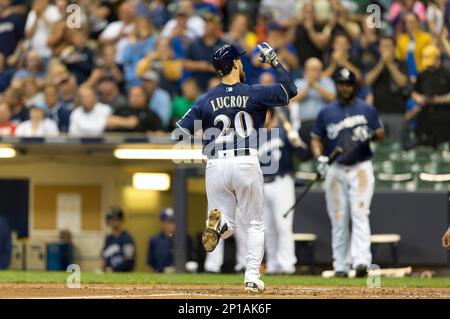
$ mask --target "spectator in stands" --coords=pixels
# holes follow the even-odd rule
[[[334,37],[338,34],[344,33],[351,42],[358,37],[360,33],[360,29],[358,24],[350,20],[348,12],[345,8],[340,1],[331,1],[333,11],[333,15],[323,30],[323,35],[326,36],[328,42],[330,43],[334,42]]]
[[[75,106],[75,98],[78,87],[76,81],[75,77],[68,75],[64,77],[57,81],[59,82],[52,82],[56,87],[58,91],[58,96],[62,106],[68,110],[72,110]]]
[[[46,74],[45,68],[43,64],[42,59],[37,51],[29,51],[26,55],[25,64],[25,68],[19,69],[14,73],[12,81],[15,82],[19,82],[25,80],[26,78],[33,77],[37,79],[39,87],[42,87],[45,80]]]
[[[136,0],[136,11],[138,15],[144,17],[153,23],[157,30],[161,30],[164,26],[170,19],[170,15],[166,7],[166,1],[162,0]]]
[[[100,78],[110,76],[114,77],[118,84],[123,83],[123,74],[120,68],[116,63],[116,50],[114,45],[106,45],[102,47],[100,54],[96,57],[95,62],[95,67],[90,76],[84,84],[90,86],[94,86]]]
[[[23,15],[14,10],[11,10],[11,0],[2,0],[0,3],[0,43],[2,44],[0,47],[0,54],[4,56],[6,59],[14,53],[19,43],[24,37],[24,19]]]
[[[135,6],[133,1],[127,0],[121,4],[119,8],[119,20],[110,23],[106,28],[100,35],[99,40],[100,40],[100,44],[105,45],[114,44],[116,49],[115,62],[119,65],[123,65],[123,56],[125,48],[128,43],[128,38],[134,29],[134,20],[136,15]]]
[[[251,52],[255,47],[257,43],[257,39],[255,33],[249,29],[249,19],[247,15],[243,13],[237,13],[232,19],[229,27],[229,31],[224,35],[222,39],[226,42],[233,45],[238,47],[242,50],[247,52]]]
[[[1,52],[0,55],[0,94],[8,88],[10,84],[11,80],[11,74],[5,70],[5,57]],[[1,24],[0,26],[1,28]],[[0,31],[1,33],[1,29]]]
[[[409,12],[413,12],[416,16],[418,18],[418,22],[424,23],[426,19],[426,10],[425,6],[421,1],[411,0],[397,0],[392,3],[389,9],[388,16],[388,20],[393,27],[397,31],[401,29],[404,22],[405,22],[406,14]]]
[[[97,81],[96,88],[97,93],[99,102],[109,105],[113,110],[126,106],[128,104],[125,96],[120,92],[118,84],[116,80],[113,76],[104,76]]]
[[[418,73],[424,69],[422,62],[422,53],[424,48],[433,42],[430,34],[421,30],[420,23],[417,15],[409,11],[405,16],[404,21],[406,32],[398,36],[396,48],[396,56],[399,60],[406,61],[408,66],[408,73],[411,78],[415,79]]]
[[[184,32],[183,36],[188,38],[191,41],[198,37],[203,37],[205,30],[205,23],[202,18],[198,16],[195,12],[193,2],[192,0],[179,0],[177,6],[174,18],[168,21],[161,32],[161,36],[170,38],[176,35],[181,36],[180,31]]]
[[[412,94],[412,97],[417,106],[416,111],[418,113],[416,134],[419,143],[429,145],[436,146],[442,142],[448,142],[450,138],[450,126],[448,120],[450,117],[450,70],[441,63],[440,50],[434,45],[429,45],[423,49],[421,65],[425,69],[419,75]]]
[[[401,138],[401,134],[404,122],[404,115],[408,93],[407,91],[408,87],[407,67],[405,61],[400,61],[395,58],[395,47],[394,40],[390,37],[384,36],[380,38],[378,49],[380,53],[380,57],[377,64],[366,74],[365,83],[372,87],[374,99],[374,105],[378,111],[382,122],[383,122],[385,131],[387,135],[398,140]]]
[[[296,10],[296,0],[286,0],[282,1],[274,0],[262,0],[260,3],[260,9],[269,11],[273,13],[273,19],[278,23],[286,26],[295,18]]]
[[[162,132],[162,124],[157,114],[148,108],[148,97],[144,88],[140,86],[135,86],[130,89],[128,96],[128,101],[129,105],[118,108],[114,111],[113,115],[109,116],[106,126],[108,131],[121,132],[134,132],[147,133]]]
[[[295,28],[294,43],[298,56],[299,63],[302,68],[304,67],[305,63],[309,58],[314,57],[319,59],[323,59],[323,51],[326,47],[328,43],[328,39],[322,32],[324,27],[317,20],[314,6],[312,2],[308,2],[303,5],[299,20]]]
[[[324,76],[331,78],[334,78],[335,72],[340,68],[347,68],[352,71],[355,75],[358,81],[362,80],[361,73],[356,61],[351,57],[350,53],[351,43],[349,37],[344,33],[339,33],[334,36],[332,44],[332,50],[331,54],[329,58],[329,63],[327,67],[324,72]]]
[[[11,231],[9,224],[6,219],[2,216],[0,216],[0,270],[4,270],[8,269],[10,262],[12,254],[12,250]]]
[[[151,24],[145,17],[137,17],[134,22],[135,28],[129,37],[128,44],[124,50],[124,74],[127,90],[134,86],[141,85],[141,82],[136,74],[136,67],[139,61],[146,56],[146,54],[155,50],[156,38],[154,34],[153,26]]]
[[[94,91],[91,87],[85,86],[81,86],[78,93],[80,104],[72,113],[70,117],[69,134],[72,135],[99,135],[104,131],[108,117],[111,113],[111,109],[108,105],[98,102]]]
[[[365,73],[374,67],[379,59],[378,40],[379,39],[378,32],[378,28],[374,27],[370,24],[372,17],[368,15],[363,15],[361,22],[361,34],[352,42],[351,55],[357,61],[357,65],[361,67],[361,71]]]
[[[158,115],[161,120],[164,129],[168,129],[167,128],[170,122],[171,110],[171,99],[169,94],[164,90],[159,87],[159,78],[158,74],[154,71],[148,71],[141,76],[142,83],[143,81],[143,86],[149,98],[149,102],[148,106],[150,110],[154,111]]]
[[[138,62],[136,69],[136,76],[141,77],[146,71],[153,70],[158,73],[160,81],[160,87],[164,90],[170,93],[171,96],[179,95],[179,81],[183,73],[183,64],[184,52],[176,49],[177,45],[172,43],[177,41],[177,39],[171,39],[160,37],[157,42],[155,50],[149,53]]]
[[[173,272],[175,264],[174,256],[175,251],[174,242],[174,237],[176,225],[175,224],[172,208],[167,208],[162,210],[160,214],[161,230],[159,234],[150,238],[148,246],[147,264],[153,271],[158,273],[169,272]],[[191,256],[192,252],[192,242],[189,236],[187,236],[187,249],[186,251],[188,260],[192,260]]]
[[[77,28],[68,28],[68,21],[73,22],[72,11],[66,11],[69,4],[69,0],[59,0],[54,2],[62,16],[62,18],[54,23],[49,35],[47,43],[50,48],[51,48],[53,57],[60,57],[61,52],[62,52],[68,47],[72,45],[71,34],[72,32],[77,30]],[[85,16],[83,14],[84,10],[80,10],[79,12],[81,15],[80,21],[84,23]]]
[[[310,58],[306,61],[305,66],[304,77],[295,81],[299,94],[293,99],[292,99],[289,107],[292,125],[295,130],[300,130],[300,135],[303,141],[309,145],[310,139],[310,134],[314,126],[318,113],[330,102],[336,99],[336,91],[334,83],[331,79],[322,75],[323,65],[319,59],[315,58]]]
[[[28,120],[29,116],[29,111],[25,107],[23,103],[23,94],[21,89],[17,88],[10,87],[3,93],[2,101],[6,103],[10,106],[11,113],[11,121],[15,123],[19,123]]]
[[[136,249],[133,237],[125,230],[124,213],[120,207],[112,207],[107,211],[106,218],[106,222],[112,232],[106,237],[101,257],[101,267],[104,272],[129,272],[133,270],[135,266],[136,254]]]
[[[44,101],[44,96],[43,92],[39,90],[38,84],[35,78],[31,77],[28,77],[30,78],[26,78],[22,83],[22,86],[24,95],[23,97],[25,106],[29,108],[33,105],[42,104]]]
[[[88,20],[87,22],[89,27],[90,33],[90,37],[97,40],[99,36],[105,29],[110,23],[117,20],[117,18],[113,3],[108,1],[93,1],[85,3],[86,8],[89,13],[87,18]]]
[[[29,40],[29,45],[32,50],[35,50],[40,57],[47,60],[52,56],[52,51],[48,45],[48,38],[55,22],[59,21],[63,17],[55,5],[51,4],[49,0],[33,0],[32,9],[28,14],[25,27],[25,35],[27,40]]]
[[[70,73],[74,75],[76,79],[78,84],[80,85],[89,78],[90,75],[94,66],[94,58],[95,54],[93,50],[87,46],[87,41],[88,39],[86,30],[80,29],[72,29],[70,35],[70,45],[65,48],[61,53],[60,57],[62,61],[67,67]]]
[[[446,0],[433,0],[429,1],[426,13],[428,30],[434,38],[438,39],[440,36],[442,31],[445,27],[445,17],[446,3],[450,3]]]
[[[182,84],[182,95],[174,99],[172,103],[172,127],[175,127],[175,122],[182,118],[186,112],[190,109],[199,96],[200,92],[195,80],[191,78],[187,78],[189,79],[184,80]]]
[[[3,137],[8,137],[13,136],[16,128],[16,124],[11,121],[11,113],[9,105],[7,103],[1,102],[0,105],[0,136]]]
[[[66,105],[61,102],[58,97],[58,88],[53,85],[47,85],[44,90],[45,101],[45,105],[47,110],[47,116],[56,122],[58,126],[59,131],[65,133],[69,131],[70,118],[71,110],[66,107]]]
[[[276,22],[270,22],[267,26],[267,41],[276,52],[279,59],[288,70],[292,70],[298,67],[298,63],[297,54],[296,50],[293,44],[289,42],[287,35],[287,28]],[[259,52],[256,47],[252,53],[252,64],[255,69],[253,76],[256,81],[261,73],[269,71],[275,75],[276,74],[270,66],[269,64],[261,64],[258,59],[259,57]]]
[[[26,121],[19,123],[15,131],[15,135],[21,137],[34,137],[57,136],[59,132],[57,124],[54,120],[46,118],[46,110],[45,105],[41,104],[42,105],[34,105],[30,107],[30,119]]]
[[[215,76],[215,72],[210,62],[210,59],[215,50],[226,43],[220,38],[219,31],[220,33],[220,21],[219,17],[210,13],[204,13],[205,27],[205,31],[203,37],[194,40],[187,49],[184,63],[184,67],[196,81],[202,91],[205,91],[209,80],[210,79]]]

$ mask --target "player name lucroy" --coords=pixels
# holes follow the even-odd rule
[[[242,96],[238,95],[234,96],[232,95],[230,96],[218,97],[213,100],[210,101],[212,108],[214,112],[225,107],[226,108],[246,108],[248,99],[249,99],[249,96]]]

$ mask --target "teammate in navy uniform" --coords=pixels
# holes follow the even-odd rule
[[[266,227],[266,262],[268,274],[291,274],[295,272],[295,265],[297,261],[295,253],[295,244],[293,236],[293,218],[294,214],[290,214],[287,218],[283,218],[283,213],[293,206],[295,201],[295,183],[292,175],[294,167],[293,158],[295,156],[301,157],[307,155],[307,150],[299,147],[295,140],[291,139],[288,134],[271,111],[268,111],[267,115],[265,127],[269,129],[277,128],[278,135],[273,137],[272,130],[269,131],[267,140],[261,144],[258,151],[261,157],[267,155],[271,157],[272,161],[278,161],[278,169],[275,171],[266,172],[264,163],[260,163],[264,176],[264,219]]]
[[[221,78],[221,83],[202,96],[177,124],[185,133],[193,134],[198,130],[203,129],[204,152],[208,158],[205,176],[209,215],[202,237],[203,248],[208,252],[213,251],[221,238],[226,239],[232,234],[235,227],[235,214],[237,206],[242,215],[246,234],[247,250],[245,281],[245,290],[249,292],[258,292],[264,290],[264,284],[260,279],[259,269],[262,261],[264,247],[263,194],[263,178],[259,162],[257,148],[259,129],[263,127],[267,108],[285,105],[297,94],[297,90],[288,73],[279,62],[276,53],[266,42],[259,46],[261,62],[270,64],[278,74],[281,83],[270,85],[244,85],[245,75],[240,57],[243,53],[231,45],[224,45],[213,54],[212,59],[213,67]]]
[[[106,237],[105,244],[102,253],[103,270],[107,272],[128,272],[133,270],[135,265],[135,244],[133,239],[129,233],[124,228],[124,213],[119,207],[113,207],[108,210],[106,217],[108,226],[112,229],[112,233]]]
[[[369,222],[370,206],[374,188],[374,177],[371,159],[372,155],[370,144],[371,139],[377,142],[383,141],[384,133],[376,109],[362,100],[356,97],[357,85],[355,76],[347,67],[338,71],[335,78],[338,100],[330,103],[318,115],[312,134],[312,152],[316,159],[318,173],[325,176],[325,192],[328,214],[331,220],[332,230],[333,266],[337,277],[347,277],[351,264],[355,270],[358,277],[364,277],[371,263],[370,240],[370,226]],[[337,147],[341,147],[343,151],[328,169],[328,157]],[[350,219],[352,223],[352,231],[350,235]]]

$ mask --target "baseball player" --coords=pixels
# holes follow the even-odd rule
[[[129,233],[124,229],[124,212],[118,207],[111,207],[107,212],[106,217],[107,223],[113,232],[106,237],[105,244],[102,253],[102,269],[106,272],[128,272],[133,270],[135,265],[135,244],[133,239]]]
[[[449,226],[446,233],[444,235],[442,239],[442,243],[444,248],[449,249],[450,249],[450,224]]]
[[[371,263],[370,240],[370,226],[369,222],[370,206],[374,188],[374,177],[371,157],[370,140],[380,142],[384,137],[384,132],[375,108],[356,97],[357,87],[355,75],[348,68],[343,68],[337,71],[335,78],[338,99],[322,109],[318,116],[312,134],[312,152],[316,160],[318,174],[325,175],[325,193],[328,214],[331,220],[332,234],[333,265],[336,277],[347,277],[351,264],[355,270],[357,278],[366,276],[368,267]],[[328,167],[328,157],[337,147],[341,147],[343,151],[332,165]],[[352,224],[352,230],[350,234],[350,220]]]
[[[260,53],[260,61],[272,65],[281,83],[270,85],[244,85],[245,75],[240,57],[245,54],[232,45],[223,45],[212,55],[212,64],[222,82],[201,97],[176,125],[184,132],[191,135],[203,128],[204,152],[208,158],[205,175],[209,216],[206,222],[206,227],[202,235],[202,245],[207,252],[213,251],[221,238],[226,239],[232,234],[235,227],[235,214],[237,206],[243,218],[247,246],[245,280],[245,291],[250,292],[259,292],[264,290],[264,284],[260,277],[260,267],[264,252],[263,190],[263,178],[259,162],[256,142],[259,135],[259,129],[263,127],[267,108],[285,105],[297,94],[297,90],[288,73],[280,63],[276,53],[266,42],[258,46]]]
[[[262,165],[262,170],[264,174],[264,219],[266,227],[266,261],[268,274],[291,274],[295,272],[295,265],[297,261],[295,253],[295,245],[293,237],[293,213],[286,218],[283,217],[283,213],[293,206],[295,199],[295,183],[292,175],[293,167],[293,154],[300,155],[301,149],[297,145],[298,134],[294,136],[285,130],[271,109],[267,114],[265,127],[269,129],[278,128],[279,136],[272,136],[270,133],[266,141],[260,145],[259,152],[261,157],[268,153],[272,158],[273,161],[278,161],[278,170],[273,173],[266,173],[264,165]]]

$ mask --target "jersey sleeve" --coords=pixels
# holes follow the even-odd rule
[[[187,111],[183,117],[178,121],[176,122],[176,126],[182,130],[186,133],[192,135],[194,134],[197,128],[195,125],[195,121],[201,121],[201,114],[199,104],[195,104],[191,109]]]
[[[370,111],[368,119],[368,124],[369,128],[375,131],[375,130],[380,128],[383,129],[383,127],[379,117],[378,113],[374,107],[370,106]]]
[[[320,111],[316,120],[315,125],[311,133],[311,137],[317,137],[323,139],[326,137],[326,126],[324,118],[324,113],[323,111],[324,110]]]
[[[256,105],[260,105],[266,107],[274,107],[287,105],[289,102],[289,96],[285,88],[281,84],[265,85],[256,84],[251,86],[252,91],[253,99]]]

